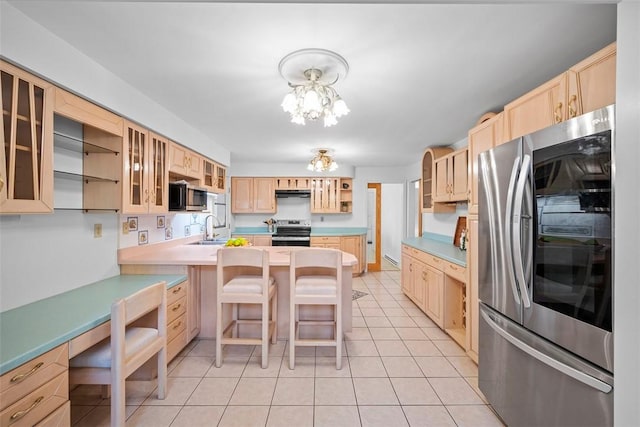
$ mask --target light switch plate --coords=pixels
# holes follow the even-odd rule
[[[101,238],[102,236],[102,224],[94,224],[94,238]]]
[[[129,225],[128,221],[126,221],[122,223],[122,234],[124,235],[129,234]]]

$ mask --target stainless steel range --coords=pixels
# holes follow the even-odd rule
[[[272,246],[310,246],[310,241],[311,225],[310,220],[277,220],[276,225],[276,232],[272,237]]]

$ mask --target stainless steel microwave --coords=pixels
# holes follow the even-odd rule
[[[202,211],[207,209],[207,194],[206,190],[195,187],[187,183],[169,183],[169,211]]]

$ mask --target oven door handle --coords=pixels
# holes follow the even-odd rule
[[[564,363],[534,348],[528,344],[514,336],[504,329],[493,320],[492,316],[485,311],[481,309],[480,313],[483,319],[494,331],[511,344],[542,363],[564,374],[573,378],[578,381],[603,393],[609,393],[613,389],[611,385]]]
[[[521,244],[521,220],[523,219],[521,213],[523,203],[525,186],[529,177],[531,158],[529,155],[524,155],[516,187],[514,199],[514,205],[512,206],[511,225],[511,244],[513,264],[516,276],[516,282],[519,289],[524,308],[531,308],[531,301],[528,293],[527,284],[524,271],[524,267]]]

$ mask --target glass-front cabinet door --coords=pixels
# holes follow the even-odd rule
[[[4,146],[0,153],[0,214],[28,213],[47,213],[53,211],[53,108],[54,86],[0,60],[0,97],[2,105],[2,124],[0,134]]]
[[[123,152],[123,213],[147,213],[149,209],[150,192],[148,170],[148,131],[145,129],[133,123],[125,121],[124,125]]]
[[[150,133],[149,138],[150,143],[149,164],[149,169],[148,173],[149,179],[150,195],[148,208],[150,213],[166,213],[168,210],[168,175],[167,160],[169,143],[167,139],[155,134]]]

